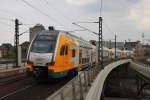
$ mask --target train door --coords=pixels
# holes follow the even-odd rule
[[[60,51],[60,56],[58,61],[59,63],[58,64],[60,65],[57,65],[62,67],[60,68],[64,68],[65,60],[64,62],[65,54],[65,45],[62,45]]]
[[[64,60],[63,58],[64,62],[64,68],[66,69],[70,69],[69,62],[69,57],[70,59],[69,54],[69,46],[67,45],[65,45],[65,49]]]
[[[67,70],[68,70],[69,66],[69,51],[68,53],[69,49],[69,46],[65,44],[66,45],[62,45],[60,52],[60,56],[61,54],[60,58],[59,63],[62,67],[64,71]]]

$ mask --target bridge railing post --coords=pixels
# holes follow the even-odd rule
[[[87,89],[87,85],[88,87],[87,82],[87,77],[86,79],[87,76],[85,70],[84,72],[84,78],[85,90],[86,93]]]
[[[94,68],[92,68],[92,82],[94,79]]]
[[[61,100],[64,100],[63,90],[62,92],[61,90]]]
[[[73,100],[76,100],[75,89],[75,84],[73,79],[72,82],[72,90]]]
[[[83,90],[81,78],[81,75],[79,75],[79,80],[80,92],[80,100],[83,100]]]
[[[90,86],[90,78],[89,71],[87,72],[88,76],[88,86]]]
[[[94,67],[94,72],[96,77],[96,67]]]
[[[92,68],[89,72],[90,78],[90,85],[92,82]]]
[[[93,80],[93,69],[91,69],[91,83]]]

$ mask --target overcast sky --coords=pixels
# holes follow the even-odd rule
[[[72,22],[93,22],[98,21],[100,5],[100,0],[0,0],[0,36],[0,44],[5,42],[6,43],[14,43],[14,22],[11,20],[17,18],[25,25],[20,26],[20,33],[21,33],[27,30],[28,28],[33,26],[38,23],[43,24],[46,28],[49,26],[53,26],[57,29],[59,29],[67,31],[72,31],[77,29],[81,29],[77,27],[73,25],[72,26]],[[149,12],[150,6],[150,0],[103,0],[102,14],[103,20],[103,31],[104,39],[109,40],[107,39],[112,39],[114,38],[114,34],[117,34],[117,37],[118,41],[122,41],[131,39],[131,41],[141,40],[141,32],[145,33],[145,38],[148,39],[150,38],[150,10]],[[87,31],[81,32],[71,33],[73,34],[83,38],[83,39],[88,40],[93,39],[97,39],[97,36]],[[98,24],[88,23],[81,23],[79,24],[90,29],[94,31],[98,32]],[[24,41],[28,41],[29,39],[29,33],[26,33],[20,37],[20,44]],[[36,10],[22,1],[26,1],[31,5],[32,5],[37,9],[41,11]]]

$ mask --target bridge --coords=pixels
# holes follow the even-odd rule
[[[108,74],[110,74],[112,70],[120,66],[120,65],[127,64],[129,65],[129,67],[134,68],[132,69],[136,71],[140,74],[137,75],[145,77],[147,79],[146,82],[145,84],[145,80],[144,79],[144,83],[142,84],[138,84],[138,89],[140,86],[140,90],[136,90],[139,92],[137,93],[141,92],[141,91],[143,87],[143,85],[145,85],[147,83],[148,84],[149,84],[150,76],[150,67],[146,66],[148,67],[145,67],[142,65],[136,63],[130,60],[120,60],[122,61],[118,61],[114,63],[108,65],[104,70],[99,73],[95,81],[94,81],[93,85],[89,91],[85,99],[86,100],[99,100],[105,97],[103,97],[104,85],[106,80],[108,76]],[[117,100],[116,98],[113,100]],[[110,100],[112,100],[111,98]],[[118,100],[120,100],[119,98]]]
[[[109,76],[112,75],[112,72],[117,69],[119,69],[119,68],[123,70],[127,70],[127,66],[131,68],[137,72],[141,75],[147,78],[147,79],[150,79],[150,68],[148,67],[143,67],[143,65],[141,65],[134,63],[131,59],[127,59],[125,60],[121,60],[108,64],[104,69],[97,73],[95,69],[92,69],[88,71],[84,72],[82,72],[76,77],[67,84],[62,88],[56,92],[48,98],[46,99],[49,100],[85,100],[83,99],[88,100],[121,100],[121,98],[117,98],[111,99],[103,96],[105,91],[106,85],[109,79]],[[138,88],[141,88],[136,92],[140,93],[143,88],[143,84],[148,84],[148,83],[144,83],[142,84],[138,84]],[[139,98],[137,94],[136,98]],[[146,82],[150,82],[148,80]],[[85,74],[88,73],[87,75]],[[118,71],[120,70],[116,70]],[[145,80],[143,81],[145,82]],[[93,80],[93,84],[92,82]]]
[[[7,73],[15,74],[24,76],[23,78],[19,77],[20,78],[17,77],[18,80],[22,79],[24,80],[23,82],[28,82],[24,85],[27,85],[23,88],[20,88],[15,91],[3,96],[1,94],[1,96],[0,100],[4,99],[13,100],[14,100],[23,96],[24,94],[25,99],[33,98],[36,99],[32,96],[34,96],[37,98],[41,98],[42,100],[46,99],[47,100],[123,100],[138,99],[149,100],[149,93],[150,87],[149,89],[150,83],[150,66],[146,65],[144,65],[141,63],[133,61],[130,59],[122,59],[124,60],[120,60],[112,62],[108,64],[103,68],[105,69],[100,69],[100,67],[96,66],[92,66],[89,69],[81,71],[77,76],[70,80],[66,80],[66,79],[59,80],[59,83],[56,82],[56,84],[52,83],[47,83],[51,85],[46,85],[46,87],[44,83],[44,87],[38,84],[32,84],[34,83],[30,78],[30,83],[28,78],[27,80],[26,78],[23,73],[24,73],[24,67],[20,68],[10,69],[5,71],[1,71],[0,73],[1,77],[1,82],[0,86],[6,85],[6,86],[11,83],[12,84],[10,80],[5,82],[5,79],[9,79],[8,77],[2,78],[2,73],[7,76],[9,74]],[[36,90],[38,90],[40,89],[45,92],[41,93],[40,93]],[[16,78],[11,78],[11,80],[12,80]],[[125,91],[129,91],[129,95],[127,92]],[[32,92],[34,93],[32,94],[28,94]],[[36,96],[38,95],[42,97],[40,97]],[[28,91],[29,93],[26,92]]]

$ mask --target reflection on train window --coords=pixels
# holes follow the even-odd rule
[[[53,52],[53,43],[48,41],[35,41],[32,46],[32,52],[42,53],[46,53]]]
[[[68,53],[68,46],[66,46],[65,55],[69,54]]]
[[[64,55],[65,50],[65,46],[63,45],[60,50],[60,55]]]
[[[73,57],[77,56],[74,54],[76,53],[74,48],[72,51],[72,57]]]
[[[37,35],[34,41],[33,42],[31,49],[32,52],[41,53],[53,53],[55,49],[56,41],[58,35],[57,34],[53,35],[52,34],[51,32],[50,35],[45,35],[47,34],[42,35],[44,34],[40,35]]]

